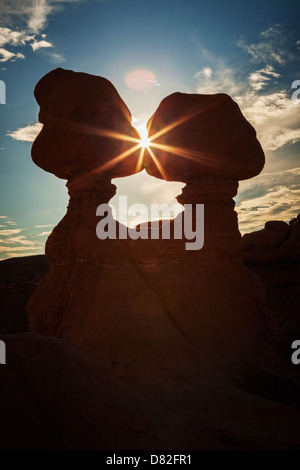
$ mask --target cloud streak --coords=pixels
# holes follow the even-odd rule
[[[293,32],[289,31],[283,25],[277,24],[261,32],[257,41],[250,44],[242,37],[237,41],[237,46],[249,54],[254,62],[263,63],[271,63],[283,65],[293,57],[292,48],[294,44]]]
[[[263,228],[266,221],[273,220],[283,220],[287,222],[296,216],[300,211],[300,205],[296,206],[294,201],[300,201],[300,189],[290,189],[283,186],[280,186],[260,197],[242,201],[240,205],[236,209],[238,213],[239,227],[242,234]]]
[[[41,130],[43,126],[41,123],[37,123],[33,124],[30,124],[24,127],[18,128],[17,130],[13,131],[9,131],[6,136],[10,136],[13,140],[16,140],[26,142],[33,142]]]
[[[298,62],[297,56],[300,46],[300,40],[296,41],[294,33],[288,31],[280,25],[275,25],[260,33],[257,41],[248,44],[245,38],[240,38],[237,44],[246,54],[251,56],[252,70],[249,71],[249,59],[241,60],[238,66],[230,67],[224,60],[215,57],[202,47],[198,48],[204,65],[194,76],[196,83],[195,89],[199,93],[228,93],[239,105],[243,113],[256,129],[258,137],[267,155],[267,167],[270,172],[265,172],[249,181],[241,181],[239,192],[236,198],[236,209],[239,215],[240,230],[244,233],[262,228],[267,220],[288,220],[296,216],[300,209],[300,168],[294,168],[296,162],[292,155],[290,162],[286,157],[287,145],[297,144],[300,140],[299,104],[292,101],[292,90],[282,85],[282,77],[292,61]],[[290,164],[292,168],[286,171],[270,173],[275,164],[280,167],[280,161],[285,161],[285,168]]]

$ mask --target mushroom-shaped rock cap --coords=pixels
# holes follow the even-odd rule
[[[63,179],[69,179],[75,175],[97,169],[104,171],[108,177],[125,176],[134,173],[137,155],[133,154],[117,161],[113,159],[122,153],[135,146],[139,137],[136,130],[131,126],[131,114],[111,82],[104,78],[83,73],[78,73],[60,68],[50,72],[39,81],[35,89],[35,96],[40,108],[39,119],[44,125],[42,130],[34,142],[32,149],[32,158],[37,165]],[[119,134],[129,137],[131,141],[121,139]]]
[[[156,111],[147,124],[149,136],[153,144],[150,148],[156,156],[170,180],[186,181],[198,174],[208,175],[210,174],[233,178],[239,180],[250,178],[260,173],[264,165],[264,154],[260,144],[257,139],[255,130],[245,118],[241,112],[238,105],[226,94],[209,95],[174,93],[163,100]],[[160,170],[149,154],[145,160],[145,166],[150,174],[161,178]]]

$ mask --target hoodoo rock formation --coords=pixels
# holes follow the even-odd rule
[[[150,137],[172,128],[152,143],[159,164],[146,155],[145,165],[149,173],[161,177],[160,164],[169,179],[187,183],[178,201],[187,204],[204,204],[205,218],[205,248],[195,252],[186,251],[184,240],[99,240],[96,236],[96,209],[99,204],[108,202],[116,191],[110,179],[133,172],[138,153],[134,153],[111,167],[108,162],[134,144],[106,136],[111,132],[135,136],[128,109],[106,79],[59,70],[46,75],[36,87],[35,95],[41,108],[40,118],[45,126],[33,145],[33,159],[42,168],[68,180],[70,203],[66,215],[47,240],[46,253],[51,263],[50,272],[40,284],[28,306],[29,328],[34,332],[61,337],[95,355],[126,368],[141,354],[144,361],[152,362],[166,354],[164,361],[173,363],[180,350],[189,355],[194,348],[213,350],[216,344],[222,345],[222,356],[245,353],[250,361],[255,336],[255,349],[264,349],[271,332],[267,331],[262,287],[242,264],[240,256],[240,236],[232,198],[236,195],[239,179],[255,176],[263,167],[264,155],[253,128],[244,118],[236,104],[226,95],[186,95],[178,93],[164,99],[150,122]],[[174,148],[183,149],[184,155],[173,153]],[[163,143],[165,150],[156,149],[155,145]],[[238,329],[239,338],[232,333]],[[264,338],[260,345],[258,338]]]
[[[239,180],[253,177],[260,172],[264,164],[264,155],[253,128],[245,119],[234,101],[226,95],[191,95],[176,93],[164,99],[148,124],[154,158],[146,149],[143,165],[149,173],[158,177],[187,183],[177,201],[183,204],[204,204],[205,247],[198,251],[185,251],[185,240],[139,239],[98,239],[96,235],[96,210],[99,205],[108,202],[116,192],[111,178],[134,174],[139,152],[129,150],[135,146],[136,132],[131,126],[130,113],[112,85],[103,78],[58,69],[45,76],[37,85],[35,95],[40,106],[40,121],[45,125],[33,145],[32,154],[34,162],[45,170],[67,180],[70,200],[66,215],[53,231],[46,244],[46,254],[50,262],[50,270],[35,291],[27,307],[30,332],[61,338],[78,347],[111,370],[116,378],[175,414],[194,435],[199,432],[199,423],[213,422],[220,431],[219,438],[224,443],[223,430],[231,429],[247,442],[246,446],[259,447],[265,438],[271,443],[298,442],[295,438],[299,413],[292,408],[288,411],[289,419],[281,422],[287,406],[277,402],[276,414],[273,405],[260,397],[263,393],[255,384],[266,370],[269,375],[265,385],[271,389],[280,380],[272,360],[277,329],[265,307],[265,292],[258,278],[242,263],[241,240],[232,198],[236,195]],[[272,417],[272,427],[266,424],[265,413]],[[120,140],[120,134],[128,136],[132,139]],[[249,394],[253,394],[251,407],[249,411]],[[269,389],[265,396],[273,396]]]

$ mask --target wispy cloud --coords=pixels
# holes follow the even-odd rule
[[[0,230],[0,236],[8,236],[20,233],[23,230],[21,229],[9,229],[7,230]]]
[[[235,199],[236,201],[236,209],[239,215],[239,224],[241,232],[244,233],[262,228],[267,220],[282,220],[287,221],[296,216],[300,211],[300,167],[283,171],[270,173],[264,172],[253,179],[241,182],[238,195]]]
[[[22,22],[30,32],[37,34],[41,32],[46,27],[49,16],[54,14],[60,12],[65,4],[78,3],[85,0],[1,0],[1,15],[3,20],[11,23],[15,21]]]
[[[235,69],[228,67],[222,59],[221,61],[217,60],[214,70],[211,66],[206,66],[199,70],[194,76],[197,82],[196,89],[197,93],[204,94],[212,94],[221,92],[225,92],[232,96],[240,94],[244,87],[242,82],[236,79],[236,73]]]
[[[249,92],[244,95],[236,98],[243,112],[256,129],[260,140],[265,150],[276,150],[284,145],[288,143],[294,143],[298,140],[300,131],[299,126],[299,108],[292,102],[291,97],[284,89],[275,93],[263,94],[258,95],[254,92]]]
[[[53,9],[50,1],[42,0],[33,0],[30,7],[28,9],[28,28],[38,34],[44,27],[46,23],[48,15]]]
[[[52,43],[43,39],[37,38],[35,34],[34,35],[25,30],[19,30],[6,27],[0,27],[0,62],[9,62],[15,61],[19,59],[25,59],[24,48],[28,44],[32,47],[33,51],[41,50],[54,47]],[[20,48],[21,46],[22,50],[15,52],[10,49]]]
[[[244,233],[263,228],[266,221],[273,220],[281,220],[288,221],[296,216],[300,211],[300,204],[296,205],[295,202],[300,200],[300,189],[291,189],[281,186],[268,192],[263,196],[243,201],[241,203],[237,208],[240,232]]]
[[[12,61],[12,62],[18,59],[25,59],[25,58],[24,54],[20,53],[13,53],[3,48],[0,48],[0,62],[5,62]]]
[[[12,30],[11,28],[5,27],[0,27],[0,46],[8,45],[15,46],[22,46],[26,45],[26,43],[34,39],[34,36],[28,33],[27,31],[23,30]]]
[[[255,91],[259,91],[260,90],[268,84],[272,78],[279,78],[280,74],[275,72],[273,67],[271,65],[267,65],[267,66],[261,69],[251,73],[249,76],[249,81],[251,86]]]
[[[53,44],[48,41],[42,40],[38,41],[37,39],[30,44],[33,50],[34,51],[35,51],[41,48],[53,48]]]
[[[16,237],[11,237],[4,239],[0,239],[0,243],[9,244],[18,244],[28,246],[35,246],[36,244],[36,242],[29,240],[23,235]]]
[[[275,25],[262,32],[257,42],[249,45],[245,38],[237,44],[258,62],[265,62],[263,67],[256,68],[247,75],[241,65],[237,67],[231,67],[222,59],[217,58],[201,46],[200,51],[202,60],[207,60],[208,64],[200,69],[194,76],[196,80],[196,92],[201,93],[215,93],[224,92],[232,96],[238,103],[247,119],[254,125],[264,149],[274,151],[289,143],[294,143],[298,141],[300,132],[299,119],[299,107],[291,99],[291,90],[286,90],[279,82],[281,75],[275,68],[276,63],[282,65],[296,57],[295,52],[299,41],[295,40],[293,32],[289,32],[279,25]],[[278,58],[282,53],[282,60]],[[274,60],[274,54],[278,59]]]
[[[18,246],[12,247],[4,246],[0,246],[0,253],[9,253],[23,251],[32,250],[36,251],[35,250],[41,251],[41,247],[40,246],[36,247],[31,246],[25,247],[27,246]]]
[[[284,146],[300,142],[300,132],[299,105],[291,100],[292,90],[282,84],[282,75],[292,60],[298,61],[296,52],[300,45],[300,40],[296,41],[294,32],[290,32],[280,25],[276,25],[260,33],[258,40],[249,44],[245,38],[239,40],[238,45],[246,54],[245,61],[241,60],[238,65],[231,66],[226,63],[224,59],[220,59],[211,54],[202,46],[197,44],[202,63],[206,64],[195,74],[196,84],[196,92],[201,93],[228,93],[239,105],[243,113],[256,129],[258,137],[267,155],[267,166],[269,173],[263,173],[249,181],[241,182],[238,196],[236,200],[241,232],[257,230],[262,227],[267,220],[277,219],[288,220],[300,212],[300,168],[293,168],[279,173],[270,173],[270,168],[274,168],[274,163],[284,158]],[[249,71],[249,53],[252,59],[252,70]],[[290,163],[285,159],[286,166]],[[296,166],[292,159],[291,165]]]
[[[294,35],[292,31],[290,31],[282,25],[277,24],[261,32],[257,41],[253,42],[249,44],[243,36],[237,42],[237,46],[247,52],[255,62],[285,64],[293,55],[291,45],[295,45]]]
[[[22,127],[14,131],[10,131],[6,134],[9,136],[13,139],[15,140],[27,142],[33,142],[41,130],[43,126],[41,123],[36,123],[34,124],[30,124],[24,127]]]
[[[6,225],[6,228],[0,230],[0,259],[5,259],[14,256],[19,256],[32,254],[43,253],[44,251],[44,244],[40,240],[34,239],[36,237],[29,233],[28,234],[28,229],[20,228],[8,229]],[[3,220],[7,223],[15,224],[15,222],[9,219],[5,216],[1,216],[2,220]]]
[[[1,0],[1,15],[0,24],[8,27],[0,27],[0,62],[7,62],[25,58],[24,51],[15,51],[10,49],[30,44],[34,52],[43,51],[43,55],[52,62],[57,63],[61,63],[65,61],[63,55],[53,50],[54,44],[48,40],[45,40],[46,35],[41,32],[46,28],[49,17],[62,11],[64,6],[74,4],[83,3],[88,0]],[[105,2],[106,0],[97,0]]]
[[[43,225],[35,225],[35,228],[44,228],[51,227],[54,225],[52,224],[45,224]]]
[[[52,232],[50,231],[46,231],[42,232],[36,236],[45,236],[50,234]]]
[[[265,132],[263,139],[265,148],[269,150],[276,150],[282,147],[287,144],[292,144],[296,143],[300,141],[300,129],[295,129],[281,128],[278,125],[278,129],[272,129],[272,133]]]

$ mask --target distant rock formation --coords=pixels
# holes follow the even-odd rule
[[[264,155],[253,128],[245,119],[234,101],[226,95],[188,95],[177,93],[165,98],[149,123],[150,136],[159,132],[155,143],[183,148],[186,158],[155,147],[156,163],[145,153],[144,165],[149,173],[162,177],[157,168],[158,161],[170,180],[179,180],[187,184],[178,201],[193,204],[202,203],[205,207],[205,244],[201,251],[185,251],[185,240],[99,240],[96,236],[96,209],[99,204],[108,202],[115,192],[110,178],[134,172],[138,152],[112,166],[114,157],[135,144],[107,138],[106,130],[136,136],[128,110],[112,86],[106,79],[59,69],[45,76],[37,85],[35,95],[41,108],[40,119],[45,125],[33,145],[33,159],[42,168],[68,180],[70,200],[67,214],[53,231],[46,244],[46,254],[51,264],[50,271],[38,286],[28,305],[28,318],[30,330],[36,333],[61,337],[83,349],[114,369],[117,374],[135,382],[138,388],[148,389],[156,394],[153,375],[172,375],[186,372],[195,361],[202,365],[209,356],[211,361],[227,360],[268,361],[275,327],[265,311],[263,287],[242,263],[237,219],[232,199],[237,192],[238,180],[256,175],[263,167]],[[172,130],[161,135],[167,125]]]
[[[244,261],[258,276],[262,282],[266,290],[266,302],[267,306],[281,328],[277,341],[279,353],[289,361],[290,359],[291,344],[295,339],[300,338],[300,317],[299,313],[300,293],[300,213],[297,217],[292,219],[289,224],[282,221],[268,221],[265,225],[264,229],[244,235],[242,239],[243,255]]]
[[[275,220],[266,222],[264,229],[250,233],[244,235],[242,241],[243,253],[243,257],[246,263],[250,265],[252,264],[271,263],[280,261],[295,260],[300,260],[300,213],[297,217],[292,219],[289,224],[282,221],[277,221]]]

